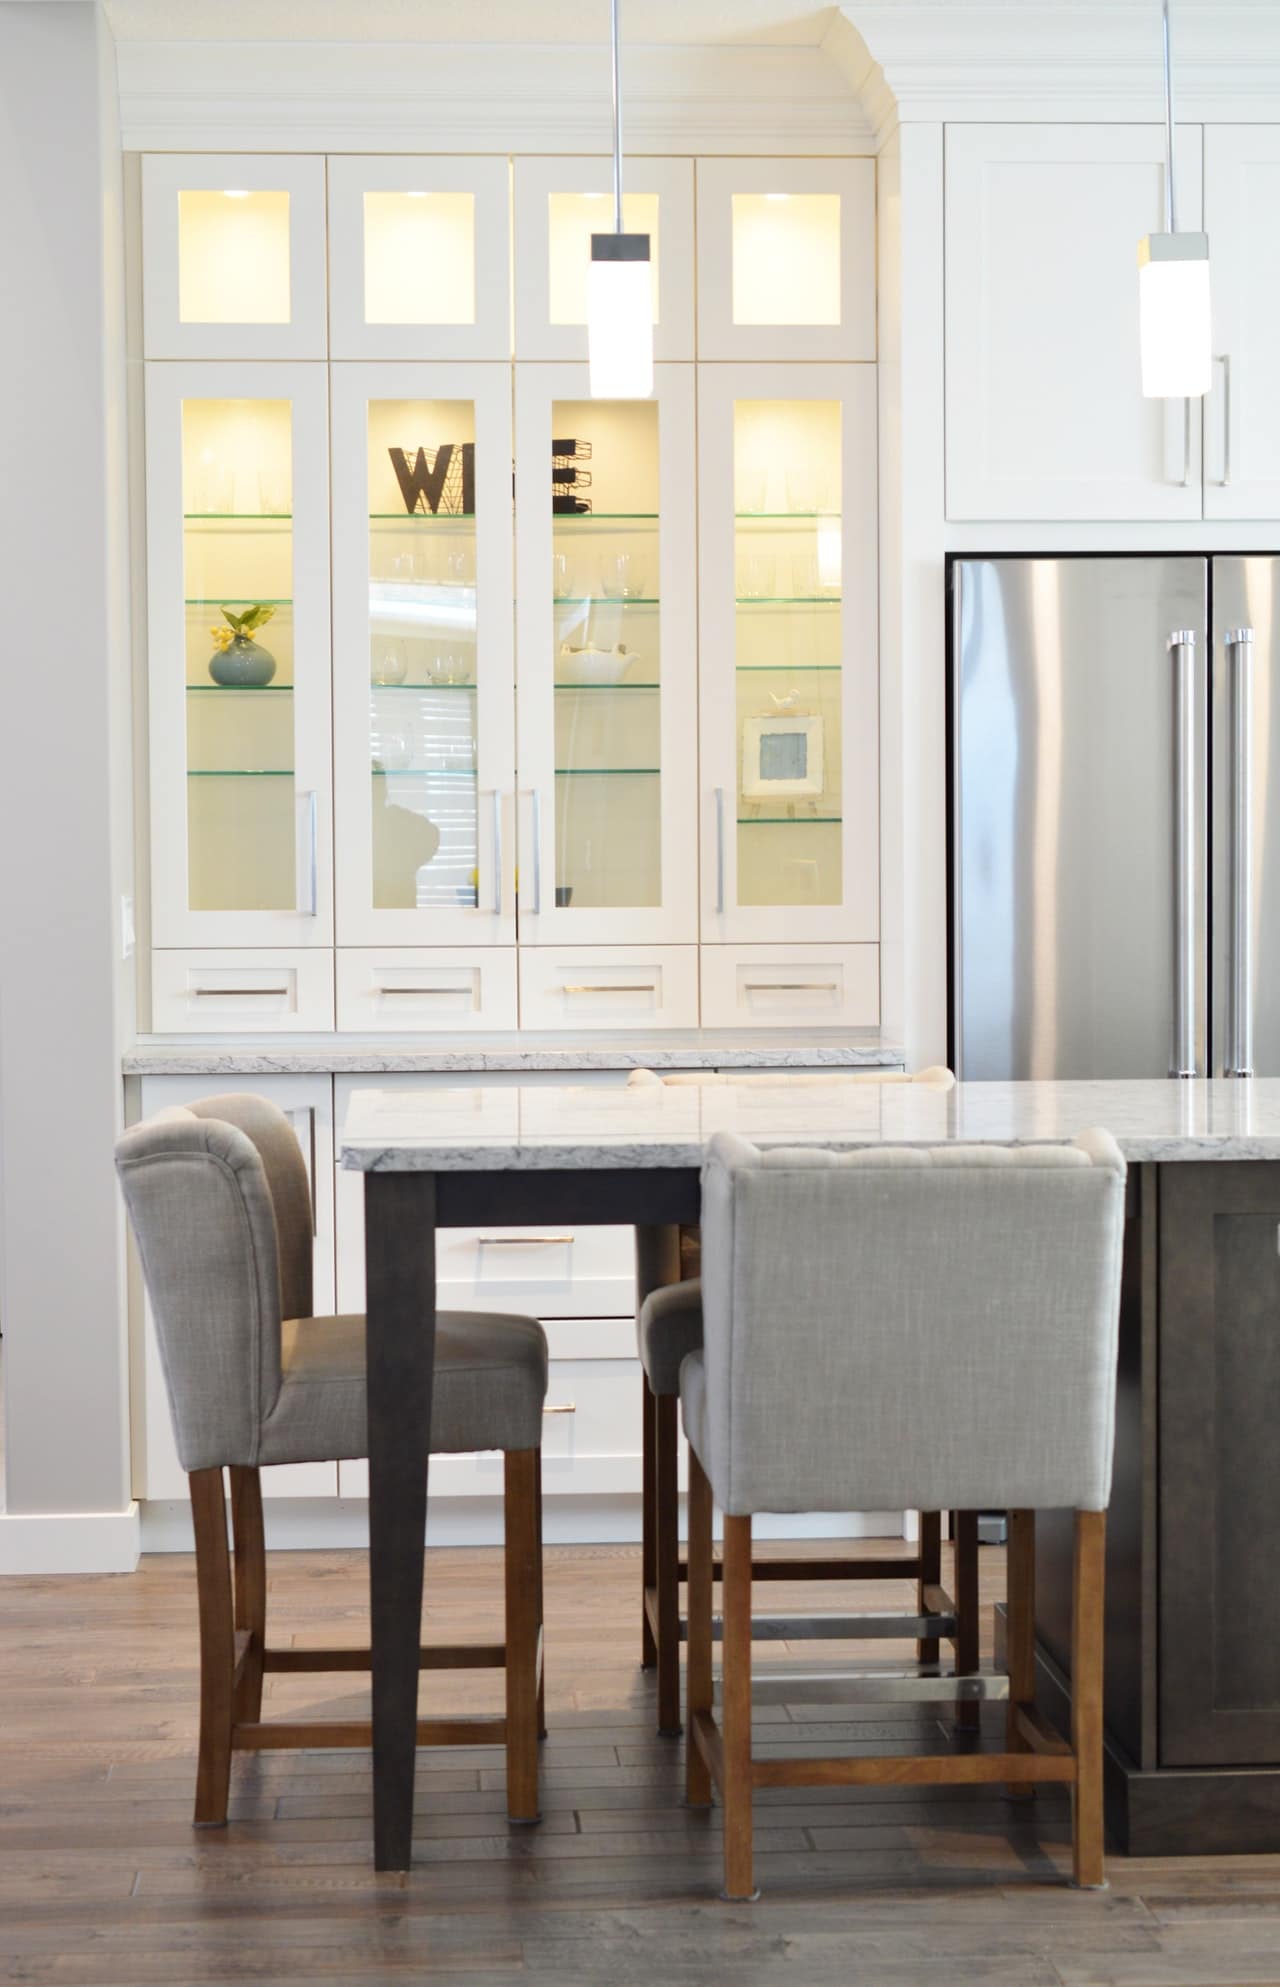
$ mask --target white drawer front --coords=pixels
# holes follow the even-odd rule
[[[704,946],[701,957],[701,998],[704,1027],[774,1026],[876,1026],[879,1020],[879,947],[872,945],[817,947],[802,945]]]
[[[603,1495],[638,1492],[641,1486],[641,1368],[635,1358],[552,1358],[543,1421],[543,1495]],[[485,1451],[475,1455],[434,1457],[430,1465],[429,1500],[447,1497],[501,1497],[503,1486],[502,1453]],[[340,1492],[345,1497],[368,1496],[367,1464],[360,1462],[340,1464]]]
[[[342,1031],[401,1033],[407,1030],[511,1030],[517,1026],[517,982],[514,946],[483,953],[461,949],[343,948],[337,953],[337,1026]]]
[[[520,1011],[522,1027],[553,1029],[611,1029],[642,1024],[651,1028],[696,1028],[698,1021],[697,947],[529,947],[520,953]]]
[[[333,957],[328,951],[288,950],[158,950],[151,953],[152,1027],[155,1032],[196,1032],[205,1034],[328,1031],[334,1026]]]

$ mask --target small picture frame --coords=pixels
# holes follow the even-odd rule
[[[818,715],[798,716],[771,715],[744,719],[743,731],[742,795],[744,799],[787,798],[818,795],[824,790],[823,719]]]

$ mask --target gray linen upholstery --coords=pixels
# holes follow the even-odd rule
[[[116,1145],[116,1162],[150,1294],[180,1461],[185,1469],[358,1458],[367,1454],[363,1317],[290,1316],[282,1310],[282,1287],[311,1303],[311,1218],[305,1168],[288,1119],[262,1098],[234,1096],[161,1113],[126,1132]],[[532,1319],[488,1313],[440,1313],[430,1447],[438,1452],[539,1447],[547,1379],[547,1347],[542,1327]]]
[[[839,1155],[815,1149],[761,1150],[729,1134],[714,1137],[704,1169],[702,1210],[704,1350],[687,1355],[680,1377],[686,1433],[710,1477],[717,1502],[727,1514],[889,1508],[1106,1508],[1110,1488],[1125,1177],[1124,1161],[1110,1134],[1092,1130],[1069,1146],[880,1148]]]
[[[679,1394],[681,1365],[687,1354],[700,1348],[703,1342],[702,1289],[700,1277],[656,1288],[642,1304],[637,1325],[639,1355],[652,1392],[657,1395]]]

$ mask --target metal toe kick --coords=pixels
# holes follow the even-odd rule
[[[958,1628],[954,1614],[932,1614],[910,1615],[861,1613],[852,1615],[826,1614],[797,1616],[753,1614],[752,1625],[752,1642],[784,1641],[888,1639],[893,1640],[954,1640]],[[723,1617],[713,1616],[712,1635],[714,1641],[723,1640]],[[680,1639],[688,1640],[687,1621],[680,1622]]]
[[[952,1671],[929,1665],[906,1672],[848,1668],[834,1671],[797,1667],[775,1670],[752,1669],[751,1703],[875,1703],[996,1702],[1009,1700],[1009,1679],[1004,1673],[984,1672],[958,1676]],[[718,1676],[714,1681],[715,1699],[720,1701],[721,1683]]]

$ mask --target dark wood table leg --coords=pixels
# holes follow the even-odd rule
[[[436,1180],[430,1172],[370,1172],[365,1179],[367,1353],[374,1830],[375,1869],[407,1872],[411,1859],[428,1461],[436,1330],[435,1245]]]

